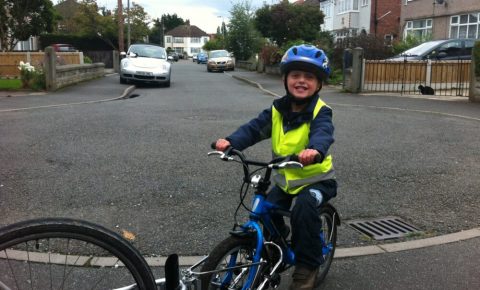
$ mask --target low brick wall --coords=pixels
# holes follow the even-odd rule
[[[87,80],[98,78],[103,76],[105,72],[105,64],[101,63],[93,63],[95,64],[72,65],[64,65],[56,67],[56,82],[55,89],[57,89],[77,83]]]
[[[256,63],[248,61],[243,61],[237,60],[239,61],[236,61],[235,65],[240,68],[246,69],[251,71],[255,71],[256,69]]]
[[[265,73],[275,75],[281,75],[280,66],[281,65],[265,65],[264,70],[265,68]]]
[[[45,54],[44,52],[0,52],[0,77],[7,78],[13,78],[20,77],[20,72],[18,68],[20,61],[27,62],[34,66],[38,68],[43,66]],[[83,64],[83,52],[56,52],[57,59],[57,63],[62,65],[77,64]]]

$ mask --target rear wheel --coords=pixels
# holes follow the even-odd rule
[[[201,270],[202,272],[220,270],[230,267],[248,265],[252,263],[255,252],[255,240],[252,238],[241,238],[232,236],[224,240],[213,249]],[[211,290],[218,289],[243,289],[251,269],[251,267],[245,267],[232,270],[203,275],[201,277],[201,289]]]
[[[145,260],[133,246],[117,234],[97,225],[85,221],[54,218],[56,219],[39,219],[22,222],[0,229],[0,284],[0,288],[5,289],[112,289],[137,284],[139,289],[156,289],[153,276]]]
[[[321,240],[322,240],[323,247],[322,251],[324,262],[320,267],[319,272],[316,278],[316,286],[318,286],[325,278],[329,270],[332,263],[336,247],[337,233],[337,225],[335,224],[334,211],[327,207],[320,208],[319,216],[322,222]]]

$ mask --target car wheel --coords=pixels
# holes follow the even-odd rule
[[[171,86],[171,82],[169,79],[168,82],[167,81],[164,85],[164,87],[170,87]]]
[[[120,84],[127,84],[127,80],[125,78],[121,77],[120,78]]]

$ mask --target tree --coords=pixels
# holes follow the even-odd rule
[[[261,32],[263,36],[267,37],[274,41],[279,47],[287,42],[300,39],[309,42],[315,40],[320,30],[320,26],[323,22],[324,15],[317,7],[309,5],[294,5],[285,0],[283,0],[279,3],[271,6],[266,4],[255,12],[255,27]]]
[[[153,26],[150,30],[149,35],[149,42],[157,44],[164,46],[164,27],[162,22],[161,19],[157,18],[153,20]]]
[[[58,19],[58,15],[54,11],[52,2],[49,0],[0,0],[0,18],[2,19],[0,22],[0,46],[4,49],[11,51],[19,41],[28,39],[31,36],[39,35],[42,33],[53,31],[55,24]]]
[[[171,30],[177,26],[186,24],[186,22],[181,18],[176,15],[178,14],[169,15],[171,14],[163,14],[161,18],[161,21],[164,25],[165,31],[167,31]]]
[[[243,0],[233,5],[231,12],[230,10],[231,17],[228,25],[227,48],[232,51],[237,59],[243,60],[247,60],[255,53],[259,51],[262,43],[261,36],[254,26],[253,19],[253,11],[252,13],[250,2],[246,0]]]
[[[150,31],[148,26],[149,22],[149,16],[145,11],[143,7],[134,2],[129,12],[130,16],[130,23],[131,37],[132,43],[137,42],[141,42],[148,37]]]

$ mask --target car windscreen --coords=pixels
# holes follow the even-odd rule
[[[226,51],[212,51],[210,55],[210,58],[227,57],[229,56],[228,52]]]
[[[442,41],[429,41],[431,42],[426,42],[417,46],[407,50],[400,54],[402,56],[419,56],[423,55],[428,52],[433,48],[438,45]]]
[[[146,57],[153,58],[166,59],[166,51],[161,47],[153,46],[149,46],[137,45],[135,46],[131,46],[131,47],[129,51],[134,53],[139,57]]]

